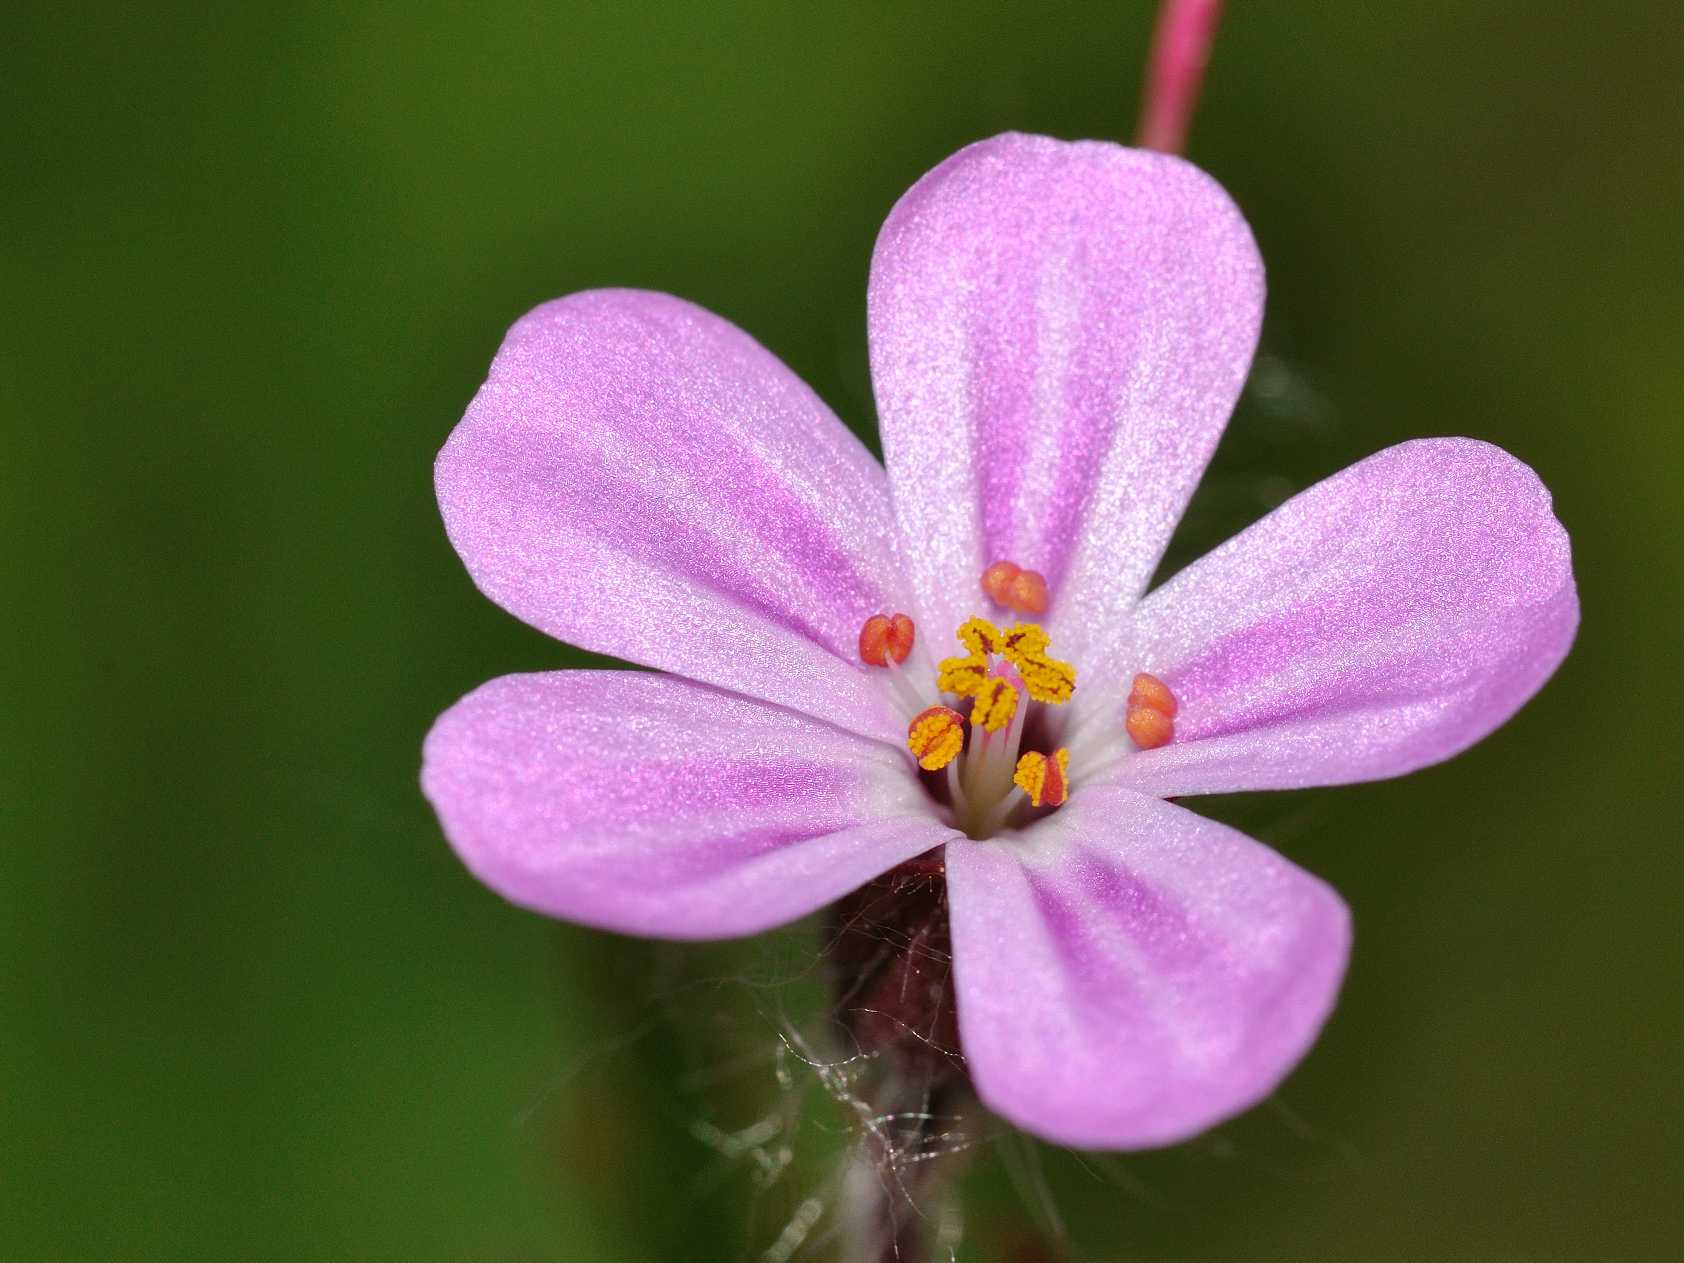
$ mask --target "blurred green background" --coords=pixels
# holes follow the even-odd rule
[[[1135,4],[565,5],[32,6],[10,16],[0,88],[4,634],[0,750],[0,1254],[17,1259],[713,1260],[758,1258],[824,1178],[846,1128],[800,1068],[773,1059],[781,1022],[799,1023],[812,947],[800,929],[755,944],[670,948],[555,926],[503,905],[460,871],[416,789],[419,742],[436,712],[488,676],[578,660],[477,597],[441,533],[429,467],[510,321],[539,300],[602,283],[675,290],[750,329],[869,435],[862,296],[873,234],[898,193],[955,147],[1005,129],[1120,138],[1131,132],[1152,6]],[[1585,621],[1575,652],[1547,691],[1497,736],[1455,762],[1394,783],[1209,804],[1336,884],[1354,908],[1359,941],[1341,1009],[1278,1099],[1207,1138],[1165,1153],[1092,1158],[989,1138],[968,1177],[969,1259],[997,1260],[1057,1217],[1073,1260],[1680,1258],[1680,625],[1684,31],[1677,3],[1410,2],[1385,5],[1232,5],[1190,147],[1247,211],[1271,271],[1269,318],[1253,384],[1174,551],[1182,561],[1346,462],[1414,435],[1471,434],[1502,444],[1539,470],[1574,538]],[[778,1119],[762,1163],[719,1136]]]

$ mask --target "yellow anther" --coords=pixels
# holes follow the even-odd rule
[[[959,627],[956,634],[961,643],[971,655],[999,653],[1003,642],[1002,634],[995,625],[979,617],[971,617]]]
[[[1050,637],[1039,624],[1018,622],[1009,627],[1000,638],[1003,646],[1002,652],[1009,656],[1017,653],[1032,655],[1044,653],[1050,646]]]
[[[974,616],[959,627],[956,635],[967,651],[967,656],[943,659],[938,665],[937,688],[963,697],[976,695],[988,678],[988,655],[1001,651],[1002,639],[1000,631],[986,620]]]
[[[1006,680],[998,676],[991,676],[985,680],[976,693],[970,718],[973,726],[981,727],[989,732],[995,732],[1006,726],[1012,719],[1019,703],[1017,690]]]
[[[956,635],[968,652],[967,656],[944,659],[938,665],[938,688],[963,697],[976,696],[989,680],[989,655],[1002,655],[1016,667],[1031,698],[1047,704],[1057,705],[1069,701],[1076,684],[1075,666],[1049,656],[1050,637],[1037,623],[1015,623],[1003,633],[989,621],[973,616],[958,628]]]
[[[1038,659],[1015,662],[1029,695],[1035,700],[1046,704],[1060,705],[1068,701],[1073,693],[1076,681],[1074,665],[1054,659],[1044,657]]]
[[[1044,805],[1054,807],[1061,805],[1068,796],[1068,775],[1069,751],[1060,747],[1051,758],[1036,752],[1025,753],[1019,760],[1014,775],[1014,782],[1030,799],[1032,806],[1039,808]]]
[[[964,738],[963,717],[950,708],[938,705],[927,708],[914,718],[908,729],[907,745],[922,769],[929,771],[939,771],[953,761],[962,750]]]
[[[1020,757],[1015,770],[1013,779],[1016,786],[1029,796],[1033,805],[1038,807],[1046,776],[1047,762],[1045,755],[1035,752],[1027,752]]]
[[[969,657],[944,659],[938,665],[937,687],[943,691],[956,694],[962,697],[975,695],[987,678],[988,663],[985,655],[978,654]]]
[[[1076,682],[1076,669],[1073,665],[1051,657],[1046,651],[1050,645],[1050,639],[1043,629],[1036,624],[1018,623],[1009,628],[1001,639],[1003,655],[1017,668],[1031,697],[1038,702],[1056,705],[1066,703],[1073,693]]]

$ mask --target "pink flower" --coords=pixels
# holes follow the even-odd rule
[[[437,463],[437,493],[449,535],[479,587],[504,608],[557,638],[669,673],[574,671],[501,677],[443,714],[426,742],[423,786],[466,866],[509,900],[550,915],[623,932],[679,939],[747,935],[805,915],[932,847],[945,849],[960,1036],[975,1089],[992,1109],[1031,1132],[1078,1147],[1145,1147],[1185,1138],[1265,1097],[1310,1046],[1334,1002],[1349,950],[1349,913],[1333,890],[1257,842],[1168,801],[1186,795],[1347,783],[1401,774],[1452,756],[1503,723],[1543,684],[1566,653],[1578,620],[1568,541],[1535,474],[1503,451],[1473,439],[1422,440],[1387,449],[1308,490],[1151,593],[1146,586],[1245,380],[1262,313],[1263,271],[1247,224],[1218,185],[1182,159],[1108,145],[1009,134],[965,148],[919,181],[889,215],[871,263],[868,330],[887,472],[786,367],[731,324],[670,295],[588,291],[544,305],[517,322]],[[862,627],[876,614],[911,616],[916,642],[899,666],[862,663]],[[903,647],[880,624],[867,656],[889,663]]]

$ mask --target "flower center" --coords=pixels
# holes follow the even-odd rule
[[[1018,621],[1002,627],[980,616],[967,619],[954,633],[963,652],[932,665],[908,615],[878,613],[865,620],[859,636],[859,655],[864,664],[883,669],[892,692],[909,718],[907,746],[933,795],[950,809],[954,825],[973,839],[984,839],[1062,805],[1070,793],[1070,750],[1055,743],[1064,725],[1053,718],[1054,709],[1069,702],[1076,688],[1077,667],[1052,656],[1050,638],[1038,623]],[[1172,740],[1178,700],[1155,675],[1135,675],[1121,726],[1136,749],[1151,750]],[[1041,574],[999,560],[981,575],[981,590],[996,605],[1023,614],[1043,614],[1049,606],[1048,588]]]

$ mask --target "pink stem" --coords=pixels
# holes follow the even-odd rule
[[[1144,93],[1137,142],[1140,147],[1172,153],[1182,152],[1222,6],[1222,0],[1163,0],[1156,26]]]

